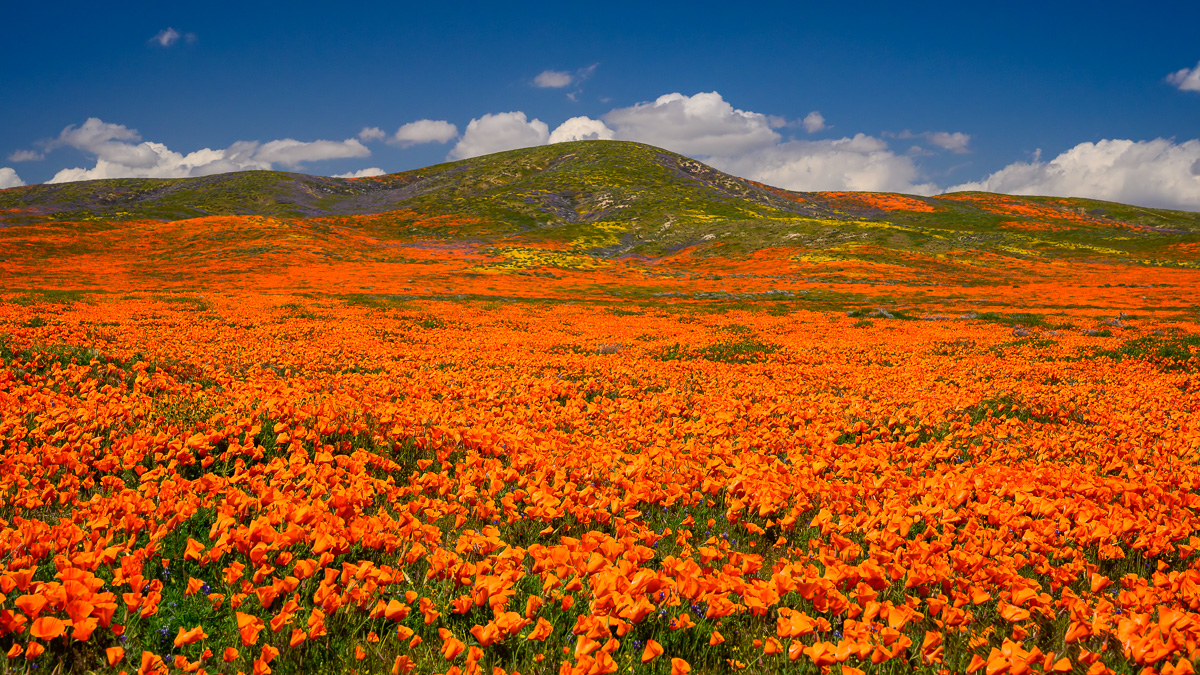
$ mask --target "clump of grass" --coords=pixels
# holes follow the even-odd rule
[[[1013,313],[981,312],[976,314],[972,318],[981,321],[1015,327],[1050,327],[1049,323],[1044,316],[1036,313],[1018,312]]]
[[[753,338],[744,338],[740,339],[725,339],[700,348],[693,349],[676,343],[652,352],[651,357],[660,361],[685,360],[704,360],[734,364],[762,363],[769,355],[778,351],[778,346]]]
[[[889,310],[882,307],[875,307],[871,308],[859,308],[847,311],[846,316],[850,318],[875,318],[905,320],[913,320],[913,317],[900,310]]]
[[[372,309],[389,309],[403,307],[405,304],[405,300],[399,297],[390,295],[379,295],[355,293],[342,296],[342,300],[345,305],[353,307],[362,307]]]
[[[736,340],[725,340],[708,346],[699,351],[700,358],[708,360],[729,363],[754,363],[764,361],[768,355],[778,351],[778,346],[753,338],[744,338]]]
[[[998,356],[1002,356],[1006,354],[1023,348],[1038,349],[1048,349],[1057,346],[1057,342],[1052,339],[1033,337],[1027,333],[1020,333],[1019,339],[1008,342],[995,344],[989,350]]]
[[[1098,357],[1108,357],[1118,362],[1128,358],[1150,362],[1165,370],[1172,371],[1195,371],[1200,357],[1200,335],[1168,336],[1156,336],[1152,335],[1125,341],[1115,349],[1107,350],[1098,350],[1093,354]]]
[[[11,345],[8,336],[0,336],[0,360],[6,366],[15,366],[19,364],[26,370],[31,369],[41,372],[49,370],[56,364],[63,368],[72,365],[89,365],[93,359],[102,358],[100,352],[89,346],[62,344],[35,345],[25,349],[15,348]]]
[[[75,290],[43,289],[29,291],[10,299],[11,303],[23,306],[28,306],[36,304],[69,304],[82,302],[87,303],[92,301],[91,295],[93,291]]]
[[[279,309],[284,310],[287,318],[311,320],[322,320],[326,318],[322,315],[309,309],[309,306],[298,302],[290,302],[279,306]]]

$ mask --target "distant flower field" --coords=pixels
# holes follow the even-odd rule
[[[1053,313],[802,310],[767,302],[646,304],[369,299],[246,291],[96,295],[57,304],[9,293],[0,307],[0,643],[6,672],[51,673],[776,673],[1190,673],[1200,654],[1200,327],[1183,312],[1097,319],[1103,293],[1065,289],[1055,300],[1089,307]]]

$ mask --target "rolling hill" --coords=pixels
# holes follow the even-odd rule
[[[592,255],[660,255],[691,246],[742,254],[779,245],[827,251],[866,246],[899,252],[943,253],[960,249],[980,249],[1018,257],[1123,257],[1170,262],[1181,245],[1200,244],[1200,214],[1144,208],[1092,200],[961,193],[931,198],[881,193],[811,193],[786,191],[729,175],[684,156],[642,144],[616,141],[584,141],[516,150],[374,178],[340,179],[270,171],[253,171],[183,179],[121,179],[23,187],[0,191],[0,223],[11,225],[78,221],[183,220],[209,216],[252,215],[299,221],[399,213],[394,222],[397,235],[416,217],[427,236],[510,236],[561,244]],[[456,225],[439,226],[428,219],[451,218]]]
[[[1024,308],[1094,305],[1098,293],[1125,307],[1191,311],[1190,289],[1200,283],[1200,214],[1145,208],[1091,200],[962,193],[931,197],[885,193],[787,191],[729,175],[681,155],[637,143],[591,141],[522,149],[373,178],[341,179],[261,171],[182,179],[123,179],[21,187],[0,191],[0,293],[114,291],[278,290],[364,298],[446,297],[721,301],[764,298],[843,308],[888,303],[958,311],[977,303],[1000,302]]]

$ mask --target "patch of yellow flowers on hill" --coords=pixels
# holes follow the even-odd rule
[[[575,253],[520,246],[488,248],[485,253],[498,256],[503,260],[474,266],[471,270],[481,272],[493,272],[516,271],[544,267],[578,270],[594,269],[608,265],[607,261],[599,260],[591,256]]]

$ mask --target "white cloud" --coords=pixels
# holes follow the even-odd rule
[[[937,186],[920,180],[920,171],[911,158],[891,152],[883,140],[861,134],[850,138],[816,141],[793,140],[740,154],[704,158],[713,166],[729,173],[787,189],[802,191],[832,190],[891,191],[921,194],[937,193]]]
[[[614,132],[601,121],[584,116],[578,116],[567,120],[556,128],[550,135],[548,140],[550,144],[572,141],[585,140],[613,140]]]
[[[1147,141],[1113,139],[1081,143],[1045,163],[1036,156],[1033,161],[1013,163],[979,181],[952,186],[947,191],[979,190],[1011,194],[1085,197],[1152,207],[1200,210],[1200,140],[1193,139],[1180,143],[1161,138]]]
[[[390,142],[405,147],[421,144],[432,143],[446,143],[458,136],[458,129],[454,124],[441,120],[422,119],[405,124],[396,131]]]
[[[138,177],[171,178],[208,175],[233,171],[271,168],[271,163],[254,158],[260,144],[242,141],[222,150],[202,149],[185,155],[171,150],[161,143],[144,142],[136,146],[129,145],[131,155],[143,160],[134,165],[112,160],[98,155],[96,165],[90,169],[78,168],[62,169],[47,182],[54,183],[111,178]],[[144,157],[151,157],[150,161],[144,161]]]
[[[928,194],[937,192],[937,186],[920,180],[920,171],[911,158],[891,152],[883,140],[860,134],[853,137],[822,141],[784,140],[774,129],[779,119],[759,113],[735,109],[716,92],[686,96],[676,93],[659,97],[656,101],[614,110],[603,117],[617,139],[642,141],[697,158],[729,173],[785,188],[797,190],[881,190]],[[800,122],[810,132],[826,128],[824,118],[816,110]]]
[[[172,27],[168,27],[155,35],[150,41],[156,43],[162,47],[169,47],[173,45],[183,36]]]
[[[893,138],[906,140],[911,139],[923,139],[937,148],[959,154],[971,153],[969,146],[971,135],[960,132],[949,132],[943,131],[914,133],[909,129],[898,133],[894,132],[885,132],[881,135],[887,138]],[[915,144],[910,150],[910,154],[930,155],[932,153]]]
[[[485,114],[480,118],[471,120],[461,138],[448,155],[448,159],[463,159],[518,148],[543,145],[549,141],[549,130],[547,124],[537,119],[528,120],[524,112],[508,112],[495,114]]]
[[[182,34],[172,27],[169,27],[160,31],[147,42],[155,44],[163,48],[169,48],[178,43],[182,39],[189,45],[195,44],[197,40],[196,34],[190,32]]]
[[[352,178],[359,178],[380,176],[386,173],[380,168],[376,167],[372,167],[353,172],[339,174],[335,174],[330,177],[347,179]]]
[[[141,137],[138,132],[122,125],[106,123],[97,118],[88,118],[82,126],[69,125],[63,129],[58,138],[50,142],[54,146],[69,146],[89,149],[110,141],[139,141]]]
[[[827,129],[826,121],[822,114],[818,111],[811,111],[800,123],[809,134],[814,133]]]
[[[1166,77],[1166,81],[1182,91],[1189,91],[1200,92],[1200,61],[1195,68],[1185,68],[1170,74]]]
[[[928,132],[921,135],[933,145],[942,149],[961,154],[970,152],[968,145],[970,141],[970,135],[960,132],[953,132],[953,133],[941,131],[942,132]]]
[[[543,88],[563,88],[572,84],[574,77],[571,73],[563,71],[545,70],[534,78],[533,82],[536,87]]]
[[[357,136],[359,140],[365,143],[383,140],[387,137],[387,134],[381,129],[377,127],[364,127]]]
[[[252,141],[239,141],[224,149],[215,150],[206,148],[186,154],[173,151],[163,144],[141,140],[141,136],[134,130],[122,125],[106,123],[97,118],[89,118],[82,126],[67,126],[57,138],[45,143],[47,150],[63,147],[72,147],[94,156],[96,161],[95,167],[64,169],[55,174],[50,183],[120,177],[157,177],[161,178],[199,176],[240,170],[269,169],[278,164],[290,169],[299,169],[305,162],[335,159],[368,157],[371,151],[355,139],[336,141],[321,140],[306,142],[289,139],[276,140],[263,144]]]
[[[97,118],[90,118],[81,126],[70,125],[63,129],[59,136],[46,144],[47,150],[59,147],[72,147],[95,155],[101,160],[137,167],[152,165],[155,161],[155,153],[144,144],[140,146],[131,144],[142,139],[137,132],[122,125],[106,123]]]
[[[18,150],[10,154],[8,158],[9,160],[14,162],[37,161],[44,159],[44,154],[31,150]]]
[[[641,141],[687,155],[734,155],[773,145],[781,139],[773,129],[767,115],[735,109],[716,92],[694,94],[690,97],[677,93],[663,95],[654,101],[616,109],[604,116],[604,120],[615,132],[615,139]]]
[[[24,181],[19,177],[14,169],[7,167],[0,167],[0,189],[3,189],[22,186],[25,185]]]
[[[565,94],[569,100],[575,101],[582,92],[582,83],[591,77],[598,67],[598,62],[579,69],[573,72],[553,70],[546,70],[537,75],[532,82],[533,86],[540,88],[563,89],[575,85],[575,90]]]
[[[368,157],[371,153],[358,139],[347,139],[343,141],[332,141],[322,140],[303,142],[288,138],[265,143],[254,152],[254,159],[272,164],[279,164],[291,169],[297,169],[307,162],[324,160]]]

